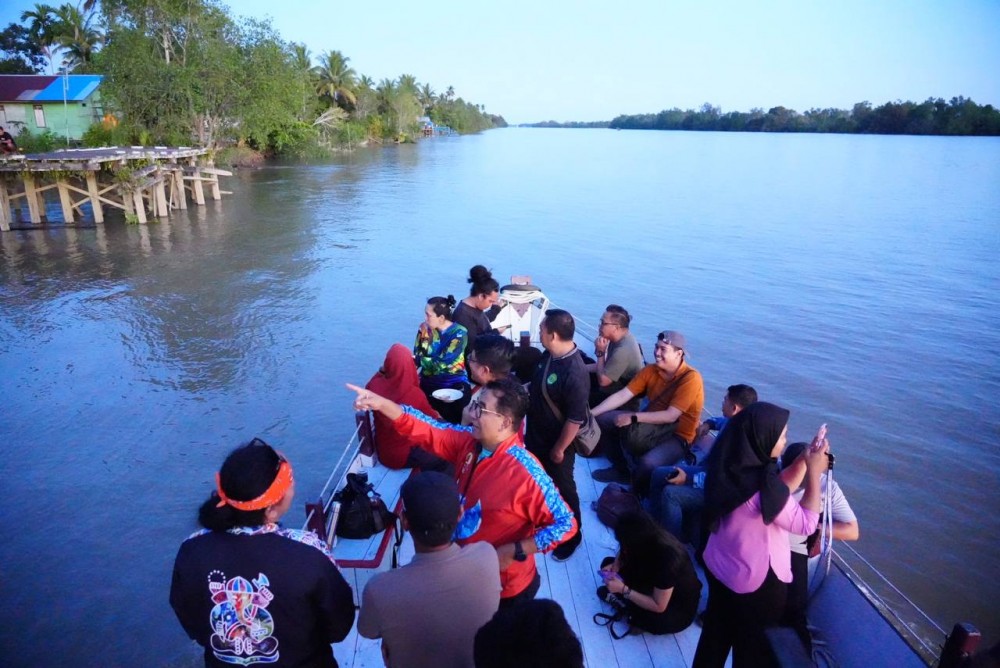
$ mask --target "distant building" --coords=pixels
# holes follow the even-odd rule
[[[68,135],[71,140],[80,140],[85,132],[93,123],[100,122],[104,113],[99,90],[103,75],[0,75],[0,125],[16,136],[22,133],[38,134],[47,130],[61,137]]]

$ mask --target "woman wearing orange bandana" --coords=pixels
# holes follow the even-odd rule
[[[262,440],[257,438],[229,454],[216,476],[216,489],[201,507],[198,520],[204,528],[184,541],[175,560],[170,602],[187,634],[205,648],[205,666],[248,665],[254,663],[331,668],[338,666],[329,645],[344,639],[354,623],[353,594],[323,542],[313,533],[281,528],[278,522],[291,506],[295,491],[292,464]]]

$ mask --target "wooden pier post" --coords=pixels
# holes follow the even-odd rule
[[[61,176],[57,178],[57,185],[63,217],[63,223],[71,223],[75,222],[72,200],[64,177]]]
[[[0,231],[9,231],[12,220],[12,214],[10,208],[10,201],[7,188],[7,181],[4,179],[0,179]]]
[[[165,174],[162,170],[158,170],[155,175],[156,181],[151,191],[156,200],[155,215],[162,218],[169,216],[169,207],[166,200],[165,183]]]
[[[104,223],[103,210],[100,198],[100,193],[97,180],[96,172],[92,171],[88,171],[86,175],[86,182],[95,223]]]
[[[29,221],[33,224],[38,224],[42,222],[38,196],[36,189],[34,175],[26,172],[23,176],[23,180],[25,192],[25,198],[27,203],[29,215]]]
[[[195,159],[192,162],[194,166],[193,179],[192,183],[195,203],[200,206],[204,206],[205,202],[201,171]]]
[[[133,211],[137,217],[139,223],[143,224],[147,223],[146,211],[142,191],[137,188],[131,192],[131,199],[134,207]]]

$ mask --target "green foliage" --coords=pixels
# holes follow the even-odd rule
[[[120,118],[119,128],[92,127],[84,140],[89,146],[122,143],[222,146],[234,144],[269,154],[312,155],[370,139],[382,141],[419,134],[421,115],[431,113],[458,131],[473,132],[503,123],[503,119],[486,115],[481,107],[457,99],[451,86],[442,97],[409,73],[376,85],[370,77],[360,76],[349,66],[350,58],[335,49],[324,52],[315,66],[305,45],[284,42],[267,21],[235,19],[218,0],[101,0],[103,34],[98,33],[91,2],[54,8],[42,4],[22,15],[28,26],[10,34],[33,46],[37,63],[42,63],[57,43],[72,56],[78,71],[91,71],[105,75],[102,93],[106,108]]]
[[[432,106],[429,116],[435,124],[447,126],[460,133],[472,133],[495,127],[506,127],[506,122],[500,117],[486,114],[481,106],[466,102],[462,98],[452,99],[440,99]]]
[[[1000,112],[990,105],[980,106],[966,98],[959,96],[947,102],[940,98],[930,98],[921,104],[897,101],[887,103],[875,108],[868,102],[856,103],[851,110],[827,109],[811,109],[803,114],[781,106],[773,107],[765,113],[760,109],[722,114],[720,109],[706,103],[699,111],[674,109],[661,111],[657,114],[623,115],[612,120],[609,127],[617,129],[638,129],[843,133],[958,135],[1000,135]]]
[[[121,126],[108,126],[103,123],[95,123],[90,126],[84,134],[82,138],[82,145],[85,147],[96,147],[130,145],[134,142],[128,128]]]
[[[20,24],[10,23],[0,34],[0,74],[35,74],[43,71],[45,63],[45,56],[41,48],[33,38],[29,30]]]
[[[60,148],[66,148],[66,140],[64,136],[59,136],[50,130],[46,130],[40,133],[34,134],[23,132],[16,137],[18,149],[21,153],[45,153]]]

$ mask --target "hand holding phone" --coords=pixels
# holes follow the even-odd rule
[[[620,579],[620,576],[615,572],[610,570],[604,569],[599,569],[598,573],[602,578],[606,582],[613,580]]]

